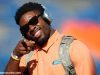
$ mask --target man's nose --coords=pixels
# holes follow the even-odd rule
[[[34,30],[36,26],[34,25],[29,25],[29,30]]]

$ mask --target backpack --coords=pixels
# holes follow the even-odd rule
[[[72,40],[76,40],[71,36],[64,36],[60,44],[59,49],[59,56],[62,64],[66,72],[66,75],[76,75],[75,68],[74,70],[74,65],[72,63],[70,59],[69,50],[70,44],[74,41]],[[26,64],[29,62],[31,55],[32,57],[33,51],[30,52],[30,53],[26,55],[26,59],[24,60],[26,60]],[[25,73],[23,74],[29,75],[28,69],[26,66]]]
[[[69,53],[69,49],[70,45],[73,41],[74,40],[76,39],[71,36],[64,36],[60,44],[59,49],[59,56],[62,64],[66,72],[66,75],[76,75],[76,74],[73,63],[71,61]]]

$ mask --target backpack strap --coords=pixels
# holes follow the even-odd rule
[[[64,36],[61,42],[59,49],[59,56],[63,66],[66,72],[66,75],[76,75],[76,73],[74,67],[74,66],[71,61],[69,53],[69,48],[71,43],[73,42],[74,38],[71,36]]]
[[[28,63],[30,60],[30,59],[32,56],[34,52],[35,51],[30,51],[30,53],[26,54],[25,59],[26,67],[24,73],[24,75],[29,75],[28,64]]]
[[[30,60],[30,59],[32,56],[34,52],[35,51],[30,51],[30,53],[26,54],[25,61],[27,65],[28,63]]]

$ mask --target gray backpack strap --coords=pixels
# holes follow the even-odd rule
[[[71,61],[69,53],[69,48],[71,43],[73,42],[74,38],[71,36],[64,36],[61,42],[59,49],[59,53],[60,59],[64,68],[66,72],[66,75],[76,75],[76,73],[74,67],[74,66]]]
[[[25,61],[27,65],[28,63],[30,60],[30,59],[32,56],[34,52],[35,51],[30,51],[30,53],[26,54],[26,56]]]

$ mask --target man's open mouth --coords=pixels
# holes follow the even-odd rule
[[[34,37],[38,37],[40,35],[41,27],[39,27],[37,26],[34,30],[32,34],[33,34]]]
[[[29,35],[30,40],[36,41],[40,36],[41,34],[41,27],[36,27],[35,29],[31,31],[30,36]]]
[[[38,30],[34,35],[34,37],[38,38],[40,35],[41,34],[41,30]]]

